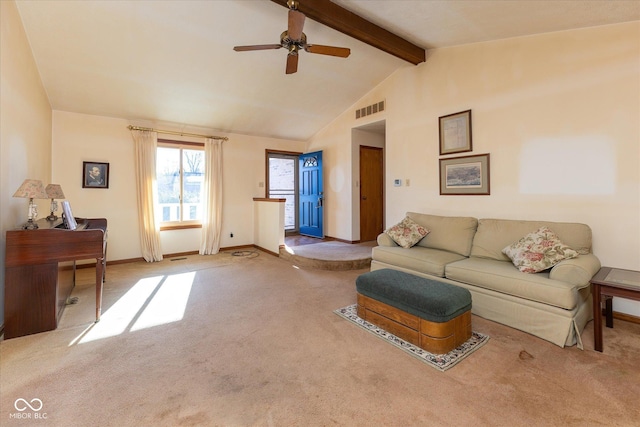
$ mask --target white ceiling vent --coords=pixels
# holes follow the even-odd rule
[[[380,112],[384,111],[385,107],[385,101],[381,101],[374,104],[361,108],[360,108],[355,111],[356,115],[356,119],[364,117]]]

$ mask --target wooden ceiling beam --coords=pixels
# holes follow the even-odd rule
[[[298,10],[308,18],[334,29],[383,51],[416,65],[425,61],[426,55],[425,50],[379,26],[328,0],[299,0]],[[270,0],[276,3],[288,8],[287,0]]]

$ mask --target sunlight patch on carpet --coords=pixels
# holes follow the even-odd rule
[[[168,276],[158,289],[153,297],[130,330],[134,331],[179,321],[183,319],[189,297],[195,277],[196,272],[189,272]]]
[[[444,371],[454,366],[468,356],[484,345],[489,340],[489,336],[473,331],[470,339],[455,349],[446,354],[433,354],[414,345],[364,320],[357,316],[357,306],[355,304],[333,311],[338,315],[350,321],[373,334],[401,349],[407,353],[421,360],[427,364],[441,371]]]
[[[164,276],[158,276],[141,279],[124,295],[102,314],[100,321],[93,324],[79,336],[72,341],[70,345],[81,344],[122,334],[128,330],[131,332],[178,321],[183,319],[189,297],[195,277],[195,272]]]

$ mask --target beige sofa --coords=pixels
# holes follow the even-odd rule
[[[400,247],[385,232],[378,236],[378,246],[373,248],[371,270],[390,268],[429,278],[439,277],[441,281],[466,288],[472,293],[472,312],[479,316],[532,334],[562,347],[576,344],[583,349],[580,335],[587,322],[593,318],[589,279],[600,269],[600,262],[591,250],[591,229],[586,224],[495,219],[479,219],[468,217],[449,217],[410,212],[406,215],[420,225],[430,230],[429,234],[412,247],[407,249]],[[533,274],[520,272],[501,250],[542,226],[546,226],[558,235],[561,241],[579,253],[576,258],[561,261],[549,270]]]

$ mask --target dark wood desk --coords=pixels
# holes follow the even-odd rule
[[[62,220],[49,221],[45,219],[37,220],[38,230],[10,230],[6,234],[5,283],[5,339],[52,330],[56,328],[74,284],[62,284],[58,282],[59,262],[87,259],[96,259],[96,321],[100,319],[105,264],[107,219],[77,219],[79,226],[77,230],[70,230],[60,227]]]
[[[596,275],[591,279],[593,302],[594,326],[594,346],[596,351],[603,352],[602,323],[602,312],[601,305],[603,297],[620,297],[640,301],[640,272],[631,270],[618,269],[609,267],[602,267]],[[607,302],[607,326],[612,327],[611,307]]]

